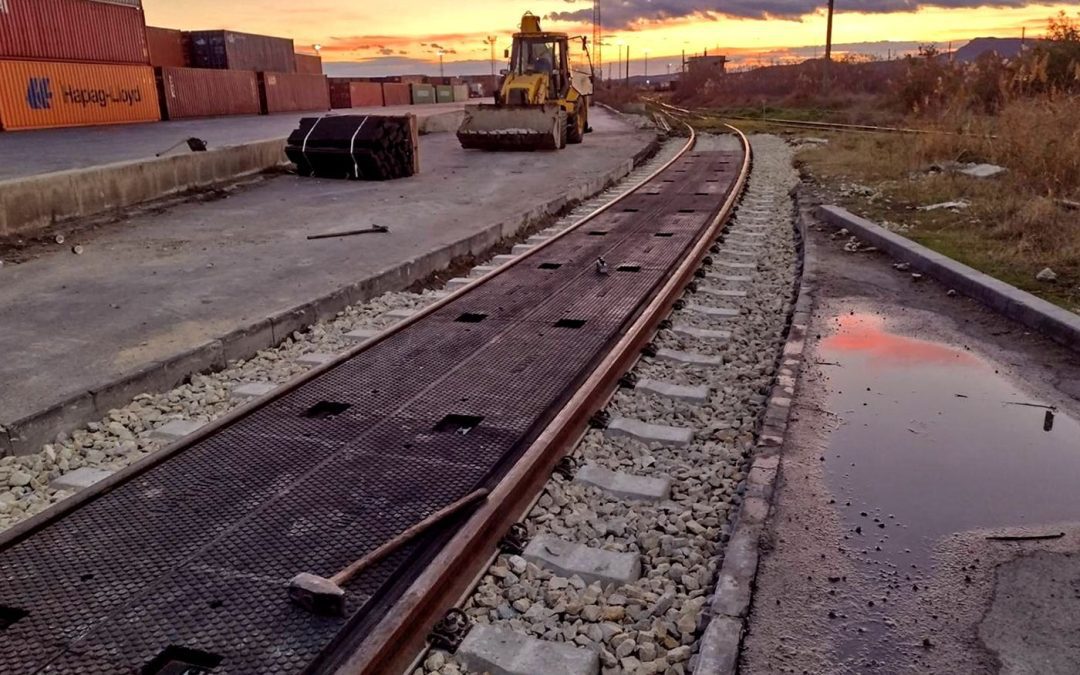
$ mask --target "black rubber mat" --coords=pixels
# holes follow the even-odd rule
[[[398,552],[348,585],[346,619],[317,617],[289,603],[286,582],[300,571],[329,576],[436,510],[503,475],[613,345],[712,220],[734,181],[740,156],[726,153],[695,153],[682,159],[655,184],[660,194],[636,194],[593,221],[454,302],[146,472],[0,551],[0,673],[150,673],[195,672],[267,674],[305,672],[329,657],[342,634],[361,632],[375,622],[450,533],[441,531]],[[603,255],[610,274],[598,275],[593,262]]]

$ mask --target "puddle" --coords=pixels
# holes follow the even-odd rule
[[[837,333],[822,340],[819,351],[827,394],[825,408],[836,416],[837,427],[829,436],[825,465],[826,478],[848,533],[844,546],[867,565],[863,595],[879,593],[882,581],[897,574],[917,583],[928,577],[934,544],[946,535],[975,528],[1025,526],[1041,532],[1043,524],[1080,519],[1080,424],[1060,411],[1053,412],[1052,426],[1047,423],[1045,402],[1029,397],[996,371],[992,364],[954,346],[891,334],[882,318],[868,313],[836,317]],[[844,656],[877,656],[877,666],[889,669],[893,650],[873,641],[874,630],[840,647]],[[860,618],[876,624],[885,614],[866,615]]]

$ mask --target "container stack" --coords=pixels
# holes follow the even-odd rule
[[[154,121],[160,119],[153,70],[150,66],[145,22],[140,0],[3,0],[0,4],[0,129],[9,130]]]

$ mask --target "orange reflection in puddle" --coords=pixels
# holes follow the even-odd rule
[[[968,365],[976,363],[976,359],[966,352],[958,351],[941,344],[891,334],[884,329],[884,318],[872,314],[858,313],[837,317],[839,328],[837,333],[824,339],[822,343],[823,350],[864,354],[873,358],[871,364],[879,366],[891,366],[916,364],[939,365]]]

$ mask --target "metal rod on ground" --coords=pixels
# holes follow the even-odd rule
[[[299,573],[290,582],[288,592],[291,600],[312,612],[340,616],[345,613],[345,592],[343,587],[360,573],[375,564],[428,530],[475,504],[487,499],[490,491],[486,489],[479,489],[437,511],[334,575],[328,579],[311,573]]]
[[[376,225],[371,228],[347,231],[313,235],[309,235],[306,239],[313,240],[352,236],[356,235],[374,233],[389,233],[389,228],[385,226]]]

